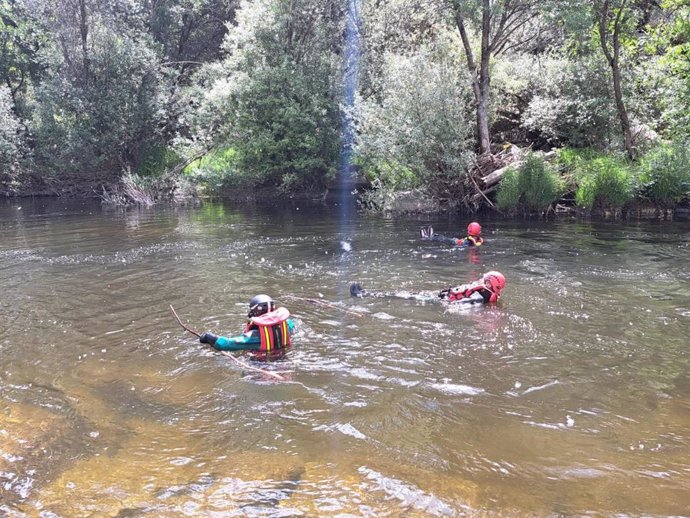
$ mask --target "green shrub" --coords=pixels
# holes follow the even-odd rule
[[[180,163],[182,159],[176,152],[169,148],[164,146],[154,146],[148,150],[144,158],[136,171],[136,175],[144,177],[155,177],[159,176]]]
[[[499,208],[515,211],[522,210],[527,213],[544,212],[558,199],[562,192],[561,182],[557,174],[548,169],[544,160],[530,153],[523,164],[516,170],[507,170],[503,177],[497,195],[497,204]]]
[[[671,145],[663,145],[652,150],[643,157],[640,164],[640,194],[648,198],[660,208],[669,208],[680,201],[684,196],[690,193],[690,156],[685,145],[678,143]]]
[[[386,200],[393,191],[393,189],[385,184],[377,178],[376,178],[371,181],[371,187],[359,193],[357,201],[361,209],[367,212],[376,213],[383,211],[385,206]]]
[[[576,167],[576,177],[577,187],[575,199],[578,206],[588,210],[616,210],[621,208],[633,198],[633,175],[630,167],[625,161],[616,157],[606,156],[601,156],[590,160],[584,160]]]
[[[597,158],[600,158],[606,156],[604,154],[591,148],[570,148],[569,147],[557,149],[556,162],[556,166],[562,174],[575,173],[586,163]]]
[[[0,85],[0,175],[4,175],[15,170],[20,157],[20,152],[21,144],[20,133],[21,125],[19,120],[13,112],[13,102],[9,89],[3,85]]]
[[[520,203],[520,195],[521,197],[519,172],[511,167],[503,175],[496,198],[496,203],[498,208],[504,210],[513,210],[517,209]]]
[[[430,196],[460,204],[468,198],[468,183],[463,180],[472,161],[474,140],[472,132],[473,122],[470,83],[458,67],[452,49],[442,46],[420,47],[413,53],[388,53],[383,58],[380,94],[358,99],[357,112],[357,138],[353,152],[364,165],[368,179],[378,179],[386,191],[407,190],[421,185]]]
[[[399,162],[393,162],[381,159],[365,159],[361,157],[355,157],[355,163],[370,183],[377,181],[386,186],[392,191],[413,189],[420,186],[421,182],[419,178],[411,168]]]
[[[211,152],[189,164],[184,170],[184,174],[192,177],[212,190],[218,189],[230,185],[240,183],[237,173],[236,160],[236,151],[232,148],[226,148],[221,150],[216,150]]]

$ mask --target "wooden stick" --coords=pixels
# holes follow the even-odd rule
[[[256,371],[282,381],[285,381],[285,378],[279,374],[266,370],[250,366],[232,355],[227,351],[212,349],[228,357],[233,361],[242,367],[249,370]],[[202,335],[182,322],[172,305],[169,306],[175,318],[182,328],[197,337]]]
[[[361,313],[350,310],[331,304],[327,302],[316,299],[306,298],[300,297],[293,295],[284,295],[285,298],[291,298],[289,299],[299,300],[326,307],[339,310],[358,317],[362,317],[365,316]]]
[[[183,323],[182,322],[172,305],[169,305],[170,308],[174,316],[177,321],[181,326],[184,329],[197,337],[200,337],[201,335],[200,333],[192,329]]]

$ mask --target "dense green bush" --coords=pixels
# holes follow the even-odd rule
[[[202,186],[208,194],[219,193],[225,189],[241,185],[247,181],[246,176],[241,175],[238,171],[236,150],[232,148],[214,150],[187,165],[184,170],[184,175],[198,185]]]
[[[498,208],[502,210],[513,211],[519,207],[521,195],[519,170],[510,167],[502,176],[499,188],[496,197],[496,204]]]
[[[20,156],[21,139],[20,138],[20,123],[12,109],[12,100],[9,89],[4,86],[0,86],[0,180],[4,179],[6,180],[16,172]]]
[[[491,83],[496,90],[501,111],[509,114],[534,138],[545,141],[552,145],[605,148],[620,132],[614,104],[611,98],[608,66],[603,59],[595,54],[575,58],[554,53],[539,56],[518,54],[498,61],[495,66],[495,80]]]
[[[67,171],[83,172],[91,174],[103,171],[116,171],[121,168],[138,165],[145,150],[156,144],[158,128],[164,107],[159,104],[162,85],[155,82],[157,56],[146,40],[135,39],[119,33],[102,19],[96,18],[91,21],[89,36],[89,58],[86,62],[76,58],[67,62],[58,46],[45,51],[54,65],[36,91],[37,107],[31,128],[35,143],[35,154],[38,165],[45,171],[59,175]]]
[[[633,198],[634,178],[629,164],[624,160],[614,156],[603,156],[587,160],[581,160],[576,169],[575,180],[577,184],[575,199],[578,206],[585,209],[596,212],[616,211],[620,209]]]
[[[640,195],[649,199],[660,208],[666,209],[679,202],[682,198],[690,193],[690,154],[684,144],[676,143],[672,145],[662,145],[652,150],[644,156],[640,162]]]
[[[370,212],[378,212],[383,210],[387,199],[396,191],[405,191],[419,187],[422,182],[412,169],[402,164],[383,160],[365,160],[359,156],[355,161],[357,166],[362,170],[371,187],[359,194],[358,201],[361,207]]]
[[[529,154],[519,168],[507,171],[503,177],[497,195],[497,207],[513,212],[536,213],[546,211],[560,197],[562,190],[561,183],[557,174],[549,170],[543,159],[533,154]]]
[[[472,155],[473,146],[471,90],[468,81],[450,49],[440,45],[434,48],[423,47],[411,55],[386,54],[382,73],[385,78],[378,96],[358,102],[358,139],[355,151],[367,177],[379,180],[382,186],[393,190],[410,188],[422,185],[435,197],[454,201],[465,198],[465,185],[463,181]]]
[[[233,186],[244,187],[259,186],[276,189],[284,193],[322,193],[336,176],[341,150],[341,120],[339,106],[340,59],[334,54],[332,39],[338,32],[338,20],[323,2],[316,0],[298,0],[294,2],[275,2],[271,0],[243,2],[237,13],[236,24],[228,33],[224,43],[226,59],[201,69],[196,77],[197,85],[186,93],[191,100],[186,116],[192,126],[189,134],[175,143],[183,156],[194,156],[211,147],[221,150],[197,164],[196,172],[212,188]]]
[[[144,177],[155,177],[163,174],[180,163],[182,159],[175,151],[168,147],[162,146],[153,146],[146,152],[142,161],[136,172],[137,175]]]
[[[557,150],[556,157],[556,166],[562,174],[577,173],[586,163],[595,159],[605,157],[604,154],[591,148],[575,148],[565,147]]]

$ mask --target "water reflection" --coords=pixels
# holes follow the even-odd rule
[[[687,225],[482,221],[488,239],[482,249],[452,250],[417,240],[418,221],[358,217],[342,224],[325,208],[287,207],[280,217],[266,217],[266,210],[218,205],[105,213],[96,205],[74,205],[59,200],[0,205],[0,389],[0,514],[11,516],[181,516],[308,516],[613,515],[684,515],[689,506],[690,367],[687,353],[690,307]],[[266,365],[286,375],[286,382],[269,381],[200,346],[169,314],[169,303],[196,326],[234,334],[246,315],[246,301],[260,291],[269,293],[299,321],[293,348],[284,359]],[[349,298],[346,287],[354,280],[385,290],[431,291],[474,278],[490,268],[503,271],[509,283],[497,307],[453,308],[407,300]]]

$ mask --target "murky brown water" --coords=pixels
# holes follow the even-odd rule
[[[107,212],[98,205],[39,200],[0,206],[0,516],[20,517],[451,516],[690,515],[690,311],[689,224],[612,224],[483,221],[487,245],[473,254],[416,239],[418,226],[429,221],[357,217],[344,223],[337,220],[337,210],[314,210],[299,206],[252,210],[220,205]],[[186,322],[199,329],[234,334],[241,329],[249,297],[266,291],[292,311],[300,327],[287,359],[268,365],[289,379],[283,383],[240,368],[226,357],[206,350],[176,324],[167,307],[172,303]],[[351,299],[347,287],[355,279],[370,289],[428,291],[471,280],[490,268],[502,271],[509,281],[500,306],[460,309],[396,299]],[[465,221],[434,220],[437,232],[464,227]],[[290,299],[288,295],[326,300],[335,307]]]

